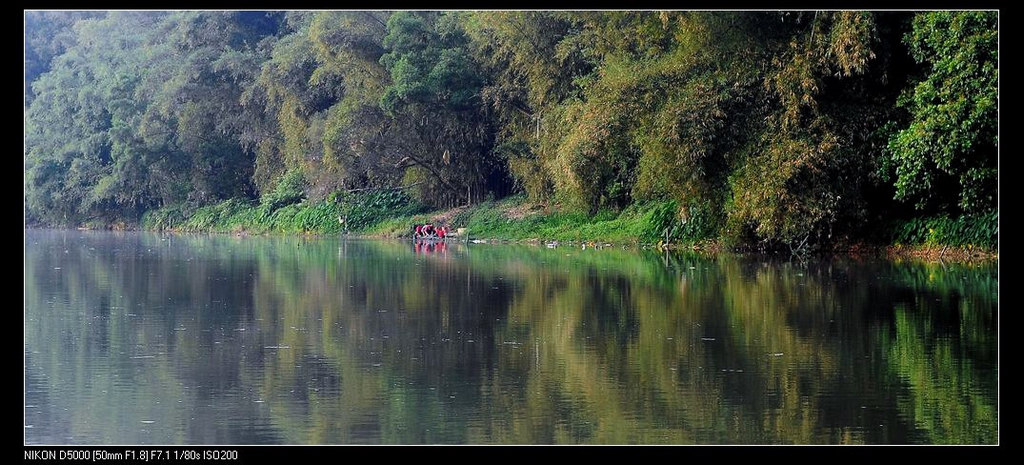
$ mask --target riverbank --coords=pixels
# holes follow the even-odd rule
[[[636,245],[670,243],[661,237],[666,209],[666,204],[651,203],[631,206],[620,212],[605,210],[593,215],[564,209],[560,206],[531,203],[520,197],[443,210],[429,211],[392,194],[375,194],[356,198],[331,199],[316,203],[300,202],[279,207],[266,203],[252,205],[235,199],[187,212],[179,207],[167,207],[145,213],[139,225],[140,229],[160,231],[233,233],[239,234],[351,234],[371,237],[390,238],[411,237],[413,224],[432,223],[466,231],[473,239],[519,241],[599,242]]]
[[[409,225],[428,222],[464,229],[463,239],[487,242],[539,243],[590,247],[627,246],[678,251],[687,250],[714,254],[727,251],[766,252],[753,247],[735,247],[718,237],[687,241],[662,237],[665,227],[661,217],[666,205],[655,203],[631,206],[620,213],[602,211],[595,215],[565,211],[558,207],[527,202],[524,198],[518,197],[496,202],[389,219],[357,233],[364,236],[384,238],[410,237]],[[998,249],[970,244],[959,245],[937,241],[962,242],[964,237],[980,238],[981,234],[973,233],[971,226],[949,221],[916,219],[896,226],[892,235],[899,240],[912,240],[919,235],[923,242],[886,244],[861,241],[839,244],[816,252],[827,255],[882,256],[893,259],[918,259],[928,261],[981,261],[998,259]],[[991,225],[980,226],[996,228],[994,217]]]
[[[998,260],[998,251],[972,247],[953,247],[946,245],[896,245],[883,248],[883,254],[889,258],[910,258],[934,261],[950,260],[955,261],[977,261]]]
[[[461,229],[473,239],[531,242],[575,242],[611,243],[635,245],[656,244],[659,240],[659,221],[655,217],[659,206],[654,204],[634,205],[620,212],[604,210],[590,216],[585,212],[569,211],[556,204],[541,204],[528,202],[523,197],[513,197],[499,201],[489,201],[476,205],[389,219],[359,232],[365,235],[396,238],[410,236],[410,224],[430,222],[456,229]]]
[[[630,206],[620,212],[604,210],[593,215],[564,208],[557,204],[534,203],[521,196],[443,210],[430,210],[393,191],[329,199],[319,202],[301,202],[280,206],[269,203],[254,204],[232,200],[186,212],[179,207],[170,207],[148,212],[139,224],[141,230],[226,233],[240,235],[281,234],[332,235],[344,234],[380,238],[406,238],[411,236],[413,224],[432,223],[460,231],[460,240],[556,244],[596,247],[620,246],[715,253],[724,251],[767,252],[761,248],[730,245],[720,237],[674,219],[675,204],[668,202],[652,202]],[[892,226],[890,244],[883,240],[842,243],[816,252],[839,255],[866,255],[929,260],[998,260],[998,249],[968,242],[974,240],[985,242],[985,231],[996,231],[997,216],[975,223],[942,219],[915,219]]]

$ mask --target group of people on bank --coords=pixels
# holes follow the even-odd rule
[[[415,225],[413,236],[415,238],[432,238],[443,239],[450,233],[449,228],[442,226],[435,227],[433,224],[428,223],[420,225],[420,224]]]

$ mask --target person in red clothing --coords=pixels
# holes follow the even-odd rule
[[[435,235],[436,231],[435,232],[435,227],[431,224],[427,224],[423,226],[422,231],[423,236],[427,236],[427,237]]]
[[[422,225],[418,224],[416,226],[415,224],[414,237],[417,238],[422,237],[423,233],[422,232]]]
[[[443,226],[442,226],[438,228],[437,229],[437,233],[438,237],[442,239],[446,236],[447,228]]]

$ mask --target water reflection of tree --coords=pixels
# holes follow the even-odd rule
[[[108,242],[88,233],[59,231],[34,233],[26,246],[25,275],[25,343],[33,364],[25,370],[39,370],[44,380],[38,387],[54,405],[56,425],[37,425],[40,441],[48,443],[169,443],[185,441],[178,429],[165,426],[184,423],[187,415],[176,401],[187,395],[176,384],[167,381],[174,371],[165,357],[142,358],[168,351],[170,344],[153,326],[132,324],[129,319],[146,320],[156,312],[151,309],[164,302],[149,300],[135,291],[145,286],[148,277],[123,258],[142,256],[146,251],[138,241],[121,239],[116,249],[105,247]],[[133,410],[126,410],[123,405],[133,405]],[[159,418],[160,424],[146,424]]]
[[[907,294],[895,303],[893,323],[880,342],[889,362],[890,376],[897,379],[905,389],[898,398],[900,409],[926,437],[928,442],[939,444],[995,444],[998,430],[996,396],[997,387],[996,318],[996,283],[994,272],[973,273],[967,266],[933,265],[900,268],[899,273],[908,287],[928,289],[913,295]]]
[[[995,441],[995,277],[989,269],[844,260],[791,264],[722,255],[716,258],[600,250],[450,246],[444,255],[411,253],[408,244],[320,240],[142,235],[90,251],[88,239],[64,253],[55,236],[44,246],[26,248],[26,346],[53,402],[62,403],[61,385],[85,391],[96,402],[69,418],[71,434],[111,442],[484,443],[982,443]],[[136,406],[175,425],[140,434]],[[132,360],[143,351],[173,356]],[[229,420],[242,417],[256,419],[240,428]]]
[[[889,269],[868,263],[835,262],[798,268],[722,258],[713,262],[676,263],[681,283],[675,289],[610,278],[531,279],[509,319],[530,322],[513,331],[541,344],[540,368],[529,371],[531,388],[524,397],[499,389],[508,383],[491,383],[499,390],[490,397],[504,399],[503,411],[565,412],[560,421],[538,425],[529,421],[542,415],[522,415],[518,425],[496,417],[512,442],[612,442],[817,443],[856,442],[879,443],[930,441],[933,437],[922,438],[905,405],[892,406],[902,388],[899,383],[887,384],[890,364],[880,363],[885,334],[868,331],[873,326],[889,324],[893,313],[874,307],[906,289],[891,283],[873,284],[869,280],[905,278]],[[953,442],[975,443],[994,440],[994,423],[984,418],[966,417],[955,412],[965,404],[955,401],[927,412],[958,431],[983,431]],[[911,282],[924,296],[948,295],[948,289]],[[993,390],[977,394],[968,405],[992,406]],[[962,340],[984,352],[992,348],[990,341]],[[990,292],[983,277],[978,288],[968,291],[968,296]],[[995,380],[991,374],[973,373],[962,380]],[[970,314],[993,314],[991,300]],[[522,366],[529,362],[501,360],[497,366]],[[505,356],[521,360],[530,356],[520,351]],[[612,315],[589,316],[596,307]],[[970,352],[959,354],[970,366]],[[560,409],[550,404],[559,402],[572,407]],[[873,386],[891,386],[876,393]]]

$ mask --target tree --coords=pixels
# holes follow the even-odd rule
[[[380,160],[386,144],[386,116],[379,106],[379,100],[389,77],[378,60],[384,51],[381,43],[385,34],[387,14],[378,12],[290,12],[287,16],[285,34],[267,45],[268,53],[261,65],[258,77],[242,96],[243,108],[255,117],[249,131],[243,134],[245,145],[256,150],[254,181],[262,194],[272,190],[287,172],[300,171],[308,182],[307,190],[311,198],[320,199],[335,191],[395,184],[402,177]]]
[[[419,12],[398,12],[389,18],[383,44],[387,51],[379,60],[390,74],[391,80],[380,99],[380,105],[390,118],[389,129],[393,142],[389,153],[396,159],[395,166],[407,170],[407,179],[425,183],[425,189],[420,191],[424,201],[437,205],[451,205],[481,197],[493,172],[504,168],[491,160],[492,130],[480,94],[483,83],[479,66],[468,52],[468,38],[460,24],[460,15],[453,13]]]
[[[873,12],[804,12],[794,15],[787,13],[763,16],[773,36],[765,59],[771,66],[763,78],[767,102],[765,118],[730,178],[732,196],[728,224],[732,237],[739,242],[755,240],[772,245],[785,245],[797,249],[834,242],[833,234],[857,231],[864,209],[863,191],[870,182],[869,174],[873,159],[868,142],[886,108],[884,78],[887,68],[877,59],[878,27]]]
[[[26,112],[26,208],[35,217],[56,224],[73,224],[99,217],[109,221],[138,214],[154,204],[144,168],[129,166],[142,155],[128,148],[135,146],[134,126],[145,105],[135,93],[144,66],[139,51],[161,14],[117,12],[101,19],[85,19],[74,23],[75,43],[63,54],[54,59],[50,71],[40,76],[33,84],[35,97]]]
[[[25,11],[25,64],[24,68],[25,90],[25,106],[27,107],[36,96],[30,85],[41,75],[50,69],[52,60],[63,53],[75,43],[76,37],[72,27],[79,20],[105,16],[106,12],[84,11]]]
[[[521,190],[525,190],[534,201],[547,201],[555,192],[555,181],[561,178],[550,165],[554,145],[561,136],[552,126],[559,121],[558,106],[567,99],[580,96],[575,78],[590,74],[594,65],[567,39],[579,33],[579,22],[576,14],[538,11],[503,12],[481,11],[468,16],[465,25],[475,59],[482,64],[486,80],[480,95],[493,114],[497,125],[495,150],[500,158],[506,160],[508,170]]]
[[[402,11],[26,13],[25,210],[30,219],[52,224],[134,221],[149,209],[176,204],[189,210],[228,199],[251,200],[280,190],[288,201],[329,199],[333,193],[401,187],[431,206],[456,206],[519,190],[535,201],[593,212],[651,202],[658,229],[689,240],[728,236],[734,243],[801,248],[861,237],[894,216],[985,213],[995,209],[997,193],[997,16],[996,12],[734,11],[555,11]]]
[[[266,19],[239,12],[179,12],[171,15],[157,27],[160,40],[151,43],[151,64],[145,85],[154,102],[147,109],[147,124],[166,137],[156,139],[165,155],[178,158],[187,168],[189,190],[184,199],[174,199],[196,206],[235,197],[249,197],[253,195],[252,172],[254,153],[241,143],[240,136],[249,121],[241,105],[242,90],[256,77],[253,61],[259,54],[260,43],[267,33],[276,31],[277,14],[270,14]]]
[[[26,113],[26,209],[37,217],[61,224],[73,224],[93,218],[134,221],[146,210],[167,204],[189,202],[192,206],[248,194],[251,176],[251,156],[239,143],[239,128],[246,126],[239,107],[240,81],[246,79],[244,54],[268,31],[267,23],[245,14],[211,13],[113,12],[101,19],[80,20],[74,24],[75,43],[53,61],[51,71],[40,76],[32,86],[36,96]]]
[[[912,55],[924,68],[924,75],[898,102],[910,113],[909,121],[890,136],[883,169],[890,179],[894,179],[896,199],[912,202],[919,210],[976,213],[995,208],[997,195],[998,111],[998,13],[993,11],[937,11],[916,14],[913,19],[913,30],[904,37]]]

